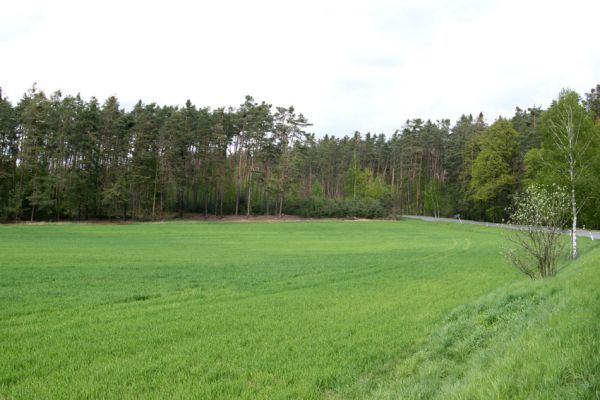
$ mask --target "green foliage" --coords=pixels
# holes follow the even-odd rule
[[[374,176],[373,171],[369,169],[351,168],[346,175],[346,184],[345,193],[348,198],[366,200],[377,200],[382,198],[388,190],[387,186],[381,176]]]
[[[561,229],[565,226],[568,214],[569,198],[567,191],[562,187],[555,184],[546,187],[534,184],[526,188],[523,194],[516,196],[514,208],[511,213],[510,221],[512,224],[528,226],[535,225],[541,227],[556,227]]]
[[[500,118],[488,127],[483,115],[462,115],[452,127],[449,120],[408,120],[391,135],[355,132],[345,137],[324,136],[320,138],[306,131],[310,125],[307,119],[293,107],[275,107],[247,96],[238,107],[212,109],[199,107],[188,101],[181,107],[137,103],[130,112],[123,110],[115,96],[101,103],[94,97],[86,101],[79,96],[63,96],[60,91],[48,96],[34,87],[14,107],[5,99],[0,99],[0,219],[69,220],[108,218],[155,220],[195,213],[210,216],[294,213],[300,215],[382,216],[404,214],[447,216],[461,214],[464,218],[499,221],[507,217],[505,210],[513,195],[532,182],[566,184],[563,169],[565,161],[552,143],[549,129],[563,113],[565,104],[573,107],[584,140],[576,152],[586,166],[576,179],[575,189],[581,196],[581,222],[588,227],[600,227],[600,186],[595,178],[600,172],[599,150],[600,121],[593,125],[598,94],[595,89],[588,93],[584,104],[580,104],[577,94],[566,91],[546,112],[536,107],[517,110],[510,120]],[[321,204],[327,209],[314,211]],[[301,203],[311,209],[303,211]]]
[[[311,197],[315,199],[322,199],[324,196],[324,194],[322,186],[319,181],[317,181],[312,185],[311,192]]]
[[[487,218],[497,221],[505,217],[504,209],[508,206],[510,199],[510,194],[515,191],[517,180],[517,172],[514,168],[519,140],[519,134],[508,120],[500,119],[493,124],[477,139],[480,150],[473,162],[470,182],[471,200],[484,205]]]
[[[543,115],[541,122],[541,130],[543,137],[541,149],[531,149],[526,158],[527,171],[532,181],[544,184],[555,183],[574,190],[576,199],[580,206],[594,200],[600,192],[597,177],[600,170],[600,158],[598,150],[600,146],[600,130],[594,124],[591,114],[582,105],[578,94],[569,90],[564,90]],[[600,221],[591,210],[594,208],[587,206],[582,214],[582,224],[597,225]]]
[[[568,161],[563,147],[568,140],[567,125],[569,115],[572,120],[574,133],[576,137],[573,146],[577,164],[582,167],[590,162],[588,160],[595,160],[597,156],[596,146],[598,146],[598,132],[595,131],[593,121],[590,115],[583,106],[577,93],[570,90],[566,90],[560,93],[558,100],[554,101],[548,110],[542,115],[542,128],[543,140],[542,147],[543,157],[548,168],[537,171],[542,175],[551,174],[556,183],[570,185],[567,179]],[[584,171],[580,171],[583,176]]]
[[[0,218],[5,217],[11,213],[8,209],[11,204],[11,197],[15,195],[16,186],[14,182],[17,161],[16,157],[18,152],[18,136],[16,130],[18,118],[17,113],[8,100],[0,97]]]
[[[518,228],[507,232],[507,239],[517,247],[506,248],[505,254],[514,266],[532,279],[555,276],[557,272],[557,263],[564,249],[564,239],[563,231],[569,219],[570,197],[565,189],[555,184],[546,187],[534,184],[526,189],[522,194],[516,196],[508,224],[514,225]]]
[[[589,93],[586,93],[584,103],[586,110],[592,114],[596,120],[600,120],[600,84],[597,84],[596,87],[591,89]]]
[[[447,177],[444,207],[448,207],[449,211],[443,215],[451,215],[459,213],[466,217],[477,218],[478,216],[472,213],[473,208],[471,201],[468,197],[472,168],[472,163],[476,156],[477,146],[477,138],[486,127],[482,115],[475,121],[472,115],[462,115],[453,128],[449,137],[445,153],[444,166],[447,171]]]
[[[350,217],[365,218],[384,218],[387,214],[386,209],[380,200],[370,199],[332,199],[315,197],[309,198],[296,198],[289,199],[284,209],[286,214],[297,215],[305,217],[326,218],[346,218]]]
[[[445,211],[450,210],[446,207],[448,203],[446,198],[444,198],[444,189],[443,185],[438,179],[433,179],[427,183],[425,188],[424,195],[423,208],[425,213],[435,216],[440,216],[441,211]],[[447,212],[443,214],[448,215]]]

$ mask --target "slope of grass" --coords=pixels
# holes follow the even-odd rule
[[[576,261],[570,264],[558,277],[541,281],[518,281],[507,284],[476,300],[457,307],[417,346],[419,350],[388,367],[382,373],[365,375],[349,386],[339,390],[332,398],[390,399],[600,399],[600,278],[600,250],[586,241],[586,252]]]
[[[566,395],[593,396],[597,391],[598,352],[598,299],[597,257],[590,243],[582,244],[583,257],[556,279],[532,284],[510,268],[499,254],[500,233],[490,228],[418,222],[324,222],[268,223],[180,223],[124,225],[60,225],[0,226],[0,397],[13,398],[347,398],[468,398],[552,396],[547,380],[558,380]],[[560,350],[549,354],[546,347]],[[548,366],[536,369],[537,362]]]

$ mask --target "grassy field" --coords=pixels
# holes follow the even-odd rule
[[[468,398],[600,398],[600,243],[581,239],[581,256],[556,278],[532,283],[512,269],[500,255],[501,231],[492,228],[414,221],[310,221],[281,223],[206,223],[192,222],[120,225],[0,225],[0,399],[167,398],[317,399]]]

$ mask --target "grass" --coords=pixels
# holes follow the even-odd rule
[[[494,228],[414,221],[314,222],[278,223],[178,223],[118,225],[88,225],[84,224],[0,226],[0,398],[96,398],[301,399],[377,398],[600,398],[600,253],[595,242],[581,240],[581,257],[554,279],[532,283],[512,269],[500,255],[501,233]]]

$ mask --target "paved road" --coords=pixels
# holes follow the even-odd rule
[[[497,223],[492,223],[476,221],[469,220],[448,218],[436,217],[425,216],[407,215],[402,215],[403,218],[412,219],[416,219],[431,222],[449,222],[465,224],[470,224],[486,226],[501,227],[501,228],[518,229],[518,227],[510,225]],[[577,234],[578,237],[585,237],[590,238],[593,240],[600,239],[600,231],[596,231],[588,230],[578,229]],[[564,232],[566,233],[570,233],[570,229]]]

